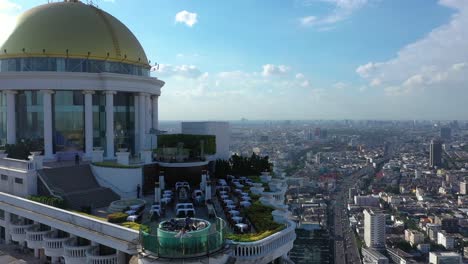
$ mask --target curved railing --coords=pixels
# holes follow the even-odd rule
[[[43,247],[43,238],[46,234],[50,232],[50,230],[41,230],[40,225],[34,225],[26,229],[26,240],[28,248],[37,249],[39,249]]]
[[[296,237],[295,230],[295,223],[289,220],[286,228],[276,233],[261,240],[252,242],[231,242],[231,256],[232,256],[238,259],[252,259],[259,258],[265,256],[271,255],[275,251],[285,245],[294,241]],[[288,252],[284,252],[285,255]]]
[[[87,250],[91,248],[91,245],[78,245],[77,243],[77,239],[75,238],[69,238],[63,245],[64,250],[64,254],[63,256],[67,264],[84,263],[85,263],[87,258],[86,253]]]
[[[205,256],[221,250],[225,244],[226,222],[218,217],[215,223],[212,223],[208,233],[180,238],[177,237],[157,236],[157,230],[153,230],[153,232],[146,232],[142,230],[140,232],[140,242],[142,250],[154,256],[162,258],[168,258],[181,259]]]
[[[68,237],[58,237],[53,233],[55,232],[50,232],[43,237],[43,240],[44,254],[51,257],[58,257],[63,256],[63,251],[64,253],[63,247],[64,243],[70,238]]]
[[[117,254],[107,255],[100,255],[98,246],[93,246],[87,250],[86,253],[87,260],[86,263],[89,264],[116,264],[118,263],[118,259]]]
[[[12,224],[14,223],[10,224],[10,232],[12,241],[21,242],[25,241],[26,237],[26,229],[30,228],[33,225],[31,224]]]

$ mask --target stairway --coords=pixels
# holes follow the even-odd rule
[[[40,178],[49,188],[54,194],[62,197],[71,209],[79,210],[85,207],[100,208],[108,206],[112,202],[121,198],[113,191],[111,189],[100,186],[92,173],[90,166],[86,164],[84,165],[64,167],[44,169],[39,172]]]

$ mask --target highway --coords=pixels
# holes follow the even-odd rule
[[[350,228],[348,216],[346,210],[346,206],[348,190],[357,180],[359,178],[366,174],[374,174],[374,169],[370,166],[363,168],[356,172],[344,178],[337,188],[334,196],[332,196],[332,202],[330,204],[329,213],[332,220],[332,224],[330,229],[333,241],[334,253],[334,260],[336,264],[355,263],[361,263],[360,255],[358,249],[354,233]]]

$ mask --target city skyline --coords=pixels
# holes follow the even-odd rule
[[[429,1],[341,0],[298,0],[263,2],[240,1],[219,3],[214,1],[139,1],[137,6],[134,1],[117,0],[108,1],[92,1],[125,23],[142,43],[152,64],[159,63],[159,69],[151,74],[167,82],[161,93],[165,99],[160,101],[160,120],[237,120],[244,118],[253,120],[360,119],[418,119],[439,120],[464,119],[468,111],[463,108],[463,99],[467,94],[465,89],[468,54],[466,28],[461,27],[468,18],[468,2],[452,0]],[[0,41],[4,40],[18,15],[33,6],[48,2],[31,0],[18,1],[2,0],[0,4],[0,20],[4,26],[0,31]]]

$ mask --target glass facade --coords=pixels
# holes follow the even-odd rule
[[[118,92],[114,97],[114,119],[115,141],[115,150],[118,150],[120,148],[127,148],[130,152],[134,153],[135,128],[135,113],[134,104],[135,96],[131,93],[122,92]]]
[[[96,92],[93,96],[93,147],[102,147],[102,150],[106,150],[106,127],[105,98],[105,94],[101,92]]]
[[[6,137],[7,139],[6,131],[7,119],[6,121],[7,116],[6,101],[6,96],[4,93],[0,92],[0,146],[1,146],[6,144]]]
[[[39,91],[19,91],[16,97],[16,126],[17,140],[30,140],[34,142],[39,146],[42,146],[44,137],[43,134],[44,130],[43,107],[43,94]]]
[[[150,73],[149,69],[132,64],[119,62],[112,62],[101,60],[82,59],[62,58],[32,57],[30,58],[23,58],[1,59],[0,62],[0,72],[16,72],[39,71],[68,72],[79,72],[98,73],[105,72],[149,77]]]
[[[59,152],[84,151],[84,96],[81,91],[56,91],[53,98],[53,114],[54,146],[54,151]]]

